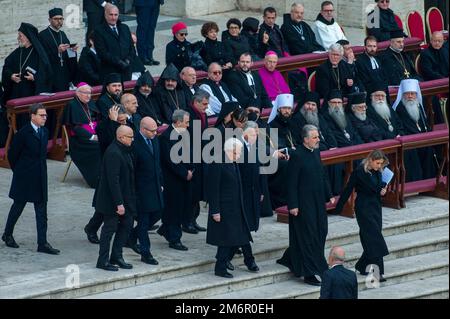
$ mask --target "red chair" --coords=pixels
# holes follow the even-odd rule
[[[308,81],[308,90],[311,92],[315,92],[316,86],[316,71],[315,71],[309,76]]]
[[[426,43],[425,30],[423,19],[419,12],[415,11],[412,11],[408,13],[407,18],[407,23],[408,33],[410,37],[416,37],[420,39],[425,43]]]
[[[403,29],[403,23],[401,19],[398,15],[394,14],[394,17],[397,24],[400,29]]]
[[[426,23],[429,37],[431,38],[432,33],[436,31],[440,31],[444,30],[444,21],[443,16],[441,12],[438,8],[434,7],[430,7],[426,14]]]
[[[423,75],[421,74],[420,61],[420,53],[419,53],[416,58],[415,61],[415,68],[416,72],[420,75]]]

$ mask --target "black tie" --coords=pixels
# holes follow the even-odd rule
[[[117,26],[113,26],[112,28],[115,34],[118,35],[118,31],[116,27]]]
[[[42,140],[42,130],[39,126],[37,129],[37,134],[40,140],[41,138]]]
[[[151,153],[153,154],[154,152],[152,143],[150,139],[146,139],[148,145]]]

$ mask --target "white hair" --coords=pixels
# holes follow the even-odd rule
[[[337,51],[342,57],[344,54],[344,50],[343,46],[338,43],[335,43],[331,45],[328,50],[329,53]]]
[[[224,151],[227,152],[232,151],[238,148],[241,149],[243,146],[242,142],[236,138],[229,138],[229,139],[225,141],[224,146]]]

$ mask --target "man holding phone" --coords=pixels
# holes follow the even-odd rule
[[[59,8],[54,8],[49,11],[49,19],[50,25],[45,29],[39,33],[40,40],[45,50],[53,68],[53,82],[51,91],[56,92],[69,90],[70,86],[70,82],[74,82],[76,78],[77,62],[77,44],[71,44],[65,32],[61,30],[64,24],[63,9]]]

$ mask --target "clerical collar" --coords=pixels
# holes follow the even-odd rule
[[[177,127],[176,128],[174,124],[172,124],[172,126],[177,133],[181,134],[181,133]]]
[[[48,27],[55,32],[58,33],[61,31],[56,29],[53,27],[54,26],[49,25]]]
[[[36,125],[31,121],[30,120],[31,125],[37,134],[38,130],[39,127]]]
[[[391,46],[389,48],[395,53],[400,54],[404,51],[402,50],[396,49]]]
[[[334,264],[329,268],[331,269],[337,266],[344,266],[342,264],[338,263]]]
[[[312,151],[313,153],[315,149],[313,147],[312,149],[310,148],[304,144],[303,145],[304,147],[312,153]]]
[[[95,49],[91,47],[90,50],[91,51],[95,54],[97,54]]]

